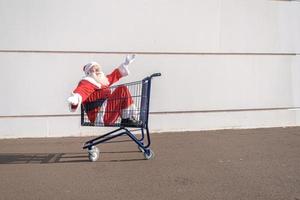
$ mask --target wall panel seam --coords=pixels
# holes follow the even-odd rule
[[[157,55],[240,55],[245,56],[250,55],[250,56],[254,55],[261,56],[259,55],[265,56],[263,55],[270,56],[295,56],[300,55],[300,53],[296,52],[297,53],[285,53],[281,52],[277,53],[263,52],[259,53],[249,52],[155,52],[131,51],[123,51],[125,52],[119,51],[68,51],[40,50],[0,50],[0,53],[26,53],[47,54],[126,54]]]
[[[300,110],[300,107],[280,107],[276,108],[259,108],[239,109],[226,109],[206,110],[192,110],[172,111],[156,111],[150,112],[150,115],[157,115],[176,114],[184,114],[203,113],[215,113],[234,112],[246,112],[261,111],[265,111],[284,110]],[[46,115],[4,115],[0,116],[0,119],[7,118],[41,118],[46,117],[44,118],[51,117],[78,117],[81,115],[79,114],[54,114],[48,115],[44,114]]]

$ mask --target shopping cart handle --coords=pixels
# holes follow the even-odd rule
[[[150,78],[157,77],[157,76],[161,76],[161,73],[155,73],[151,75]]]

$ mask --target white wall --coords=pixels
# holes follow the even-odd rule
[[[150,127],[153,132],[191,130],[285,126],[298,126],[300,122],[300,112],[296,108],[300,108],[300,61],[299,57],[300,47],[300,2],[257,0],[253,1],[233,0],[200,0],[174,1],[163,0],[149,1],[145,0],[77,1],[0,0],[0,58],[1,62],[0,85],[2,96],[0,100],[0,138],[23,137],[75,136],[104,133],[107,129],[100,129],[80,127],[78,111],[75,115],[69,113],[65,100],[82,76],[82,66],[92,60],[99,61],[107,73],[121,63],[127,53],[137,53],[136,61],[130,66],[132,74],[121,81],[126,82],[140,79],[154,72],[161,72],[163,76],[154,80],[151,101]]]
[[[296,124],[299,125],[300,123],[300,108],[299,110],[300,104],[300,88],[299,90],[300,84],[300,56],[298,53],[298,55],[294,57],[292,65],[292,79],[293,91],[293,95],[294,107],[295,107],[299,108],[296,110]]]

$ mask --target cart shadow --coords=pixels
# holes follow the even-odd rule
[[[81,152],[83,153],[0,153],[0,165],[7,164],[43,164],[64,163],[83,163],[90,162],[88,158],[88,156],[86,152]],[[141,161],[145,159],[138,159],[140,158],[132,159],[112,159],[114,160],[109,159],[101,160],[101,156],[97,162],[120,162]],[[134,153],[138,153],[138,151],[119,151],[117,152],[101,152],[101,154],[113,154]]]

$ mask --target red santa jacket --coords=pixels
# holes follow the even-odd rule
[[[109,82],[109,85],[105,86],[101,85],[94,80],[93,78],[89,77],[87,77],[81,80],[76,88],[73,92],[75,94],[79,94],[81,97],[81,103],[84,105],[89,102],[91,102],[100,99],[105,99],[109,97],[111,93],[109,86],[118,81],[122,77],[128,75],[123,73],[122,72],[119,68],[117,68],[110,74],[106,76]],[[88,111],[87,113],[89,120],[93,123],[95,122],[99,108],[100,107],[97,107],[93,109]],[[76,105],[71,105],[71,108],[73,111],[76,110],[79,105],[80,104]]]

